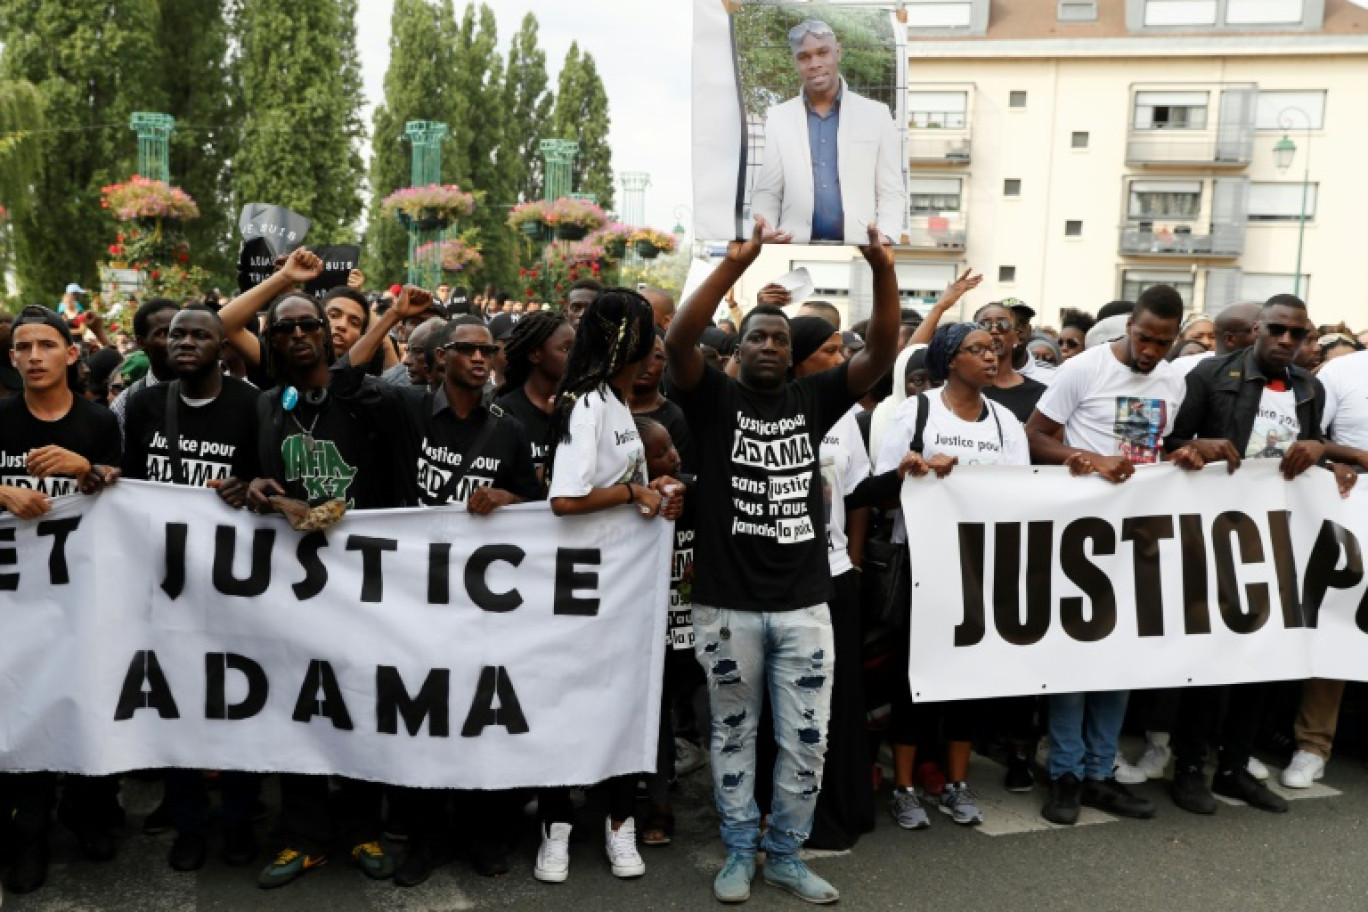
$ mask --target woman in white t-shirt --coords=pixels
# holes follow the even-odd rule
[[[900,406],[880,447],[875,469],[878,474],[897,468],[910,475],[945,477],[959,464],[1028,465],[1029,447],[1022,425],[1007,408],[983,396],[983,389],[993,385],[999,367],[991,335],[970,322],[939,327],[927,349],[927,367],[933,381],[944,381],[943,387],[910,398]],[[926,797],[914,781],[918,743],[935,735],[938,721],[943,724],[947,743],[946,784],[938,803],[939,809],[961,825],[981,824],[983,816],[966,784],[973,732],[982,707],[978,700],[936,704],[913,704],[905,677],[893,696],[891,728],[895,765],[895,788],[892,813],[904,829],[924,829],[930,822],[920,802]],[[915,516],[903,518],[907,524],[915,524]]]
[[[645,298],[629,289],[611,288],[601,291],[587,309],[578,327],[550,419],[545,465],[550,506],[557,516],[584,514],[632,504],[644,520],[677,518],[682,507],[682,486],[671,477],[648,480],[644,448],[626,400],[632,384],[653,349],[655,338],[653,312]],[[642,876],[646,869],[637,848],[633,811],[637,776],[622,776],[602,784],[608,795],[609,815],[605,823],[605,847],[614,875],[625,878]],[[542,789],[538,798],[544,832],[533,875],[545,882],[563,882],[568,876],[568,850],[572,813],[567,789]]]

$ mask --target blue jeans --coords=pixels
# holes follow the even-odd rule
[[[1049,772],[1052,781],[1072,772],[1080,779],[1106,780],[1110,778],[1127,705],[1129,691],[1107,691],[1101,692],[1058,694],[1048,696],[1049,734],[1050,741]]]
[[[785,612],[752,612],[693,605],[695,653],[707,676],[711,709],[711,762],[716,806],[722,819],[721,837],[729,854],[755,856],[759,842],[760,811],[754,796],[757,729],[767,688],[772,708],[777,752],[770,820],[762,846],[769,856],[795,854],[810,835],[827,745],[834,647],[829,610],[826,604]]]

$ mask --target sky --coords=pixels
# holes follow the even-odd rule
[[[551,87],[556,85],[561,65],[572,40],[593,56],[609,100],[610,140],[615,171],[646,171],[652,176],[645,196],[647,223],[668,231],[679,221],[692,234],[692,197],[690,167],[690,62],[692,10],[691,0],[484,0],[496,14],[501,55],[527,12],[535,13],[540,27],[539,44],[546,54]],[[373,107],[383,99],[383,82],[388,63],[392,0],[359,0],[357,31],[366,99],[365,123],[371,125]],[[464,0],[456,0],[458,16],[464,12]]]

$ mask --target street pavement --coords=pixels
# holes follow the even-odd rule
[[[1224,801],[1213,818],[1180,812],[1168,799],[1164,783],[1152,782],[1138,789],[1160,805],[1156,820],[1130,821],[1087,810],[1079,826],[1059,829],[1038,818],[1043,786],[1032,795],[1010,795],[1001,789],[1002,767],[976,755],[970,777],[987,817],[983,826],[968,829],[933,811],[930,830],[902,832],[887,813],[887,791],[881,794],[877,829],[847,853],[810,852],[809,864],[842,891],[841,908],[868,910],[1089,910],[1361,911],[1368,907],[1368,769],[1354,756],[1335,757],[1322,783],[1305,792],[1282,792],[1293,800],[1290,812],[1279,816]],[[602,823],[583,812],[572,839],[570,880],[562,885],[540,884],[531,877],[536,845],[531,825],[506,877],[481,879],[465,860],[446,866],[416,889],[369,880],[339,859],[280,890],[260,891],[254,881],[257,868],[229,869],[215,855],[198,874],[176,874],[164,862],[173,835],[143,836],[140,819],[158,803],[160,785],[129,781],[123,794],[130,820],[116,860],[99,866],[79,859],[72,839],[58,827],[49,884],[34,895],[5,897],[3,912],[65,912],[195,910],[291,910],[429,912],[476,910],[564,910],[568,912],[643,912],[721,908],[711,897],[711,880],[722,860],[706,767],[682,780],[675,796],[677,832],[671,847],[641,850],[649,872],[637,881],[619,881],[610,874],[602,849]],[[747,910],[800,909],[807,905],[757,878]]]

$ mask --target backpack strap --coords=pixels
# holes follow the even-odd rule
[[[166,405],[165,424],[168,456],[171,469],[170,484],[180,484],[183,477],[188,481],[182,470],[179,433],[180,389],[179,379],[166,383]]]
[[[928,419],[929,401],[924,393],[918,393],[916,398],[918,408],[914,426],[914,433],[909,450],[922,454],[924,446],[924,432]]]

